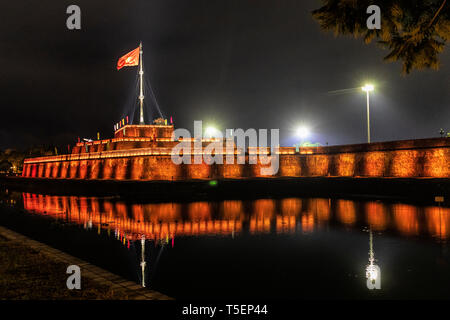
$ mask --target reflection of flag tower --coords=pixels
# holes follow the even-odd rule
[[[139,63],[140,69],[139,73],[140,77],[140,93],[139,97],[140,103],[140,123],[138,123],[142,125],[144,124],[143,107],[143,102],[144,98],[143,91],[143,73],[144,75],[143,66],[143,53],[142,42],[140,42],[139,49]]]
[[[142,287],[145,287],[145,269],[146,265],[145,256],[145,235],[142,235],[141,242],[141,263],[140,263],[142,274]]]
[[[378,265],[374,264],[375,261],[373,247],[373,239],[372,230],[370,227],[369,232],[369,263],[366,268],[366,273],[367,285],[368,289],[372,290],[375,289],[381,289],[381,271]]]

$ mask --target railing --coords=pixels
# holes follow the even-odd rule
[[[98,140],[90,142],[80,142],[76,143],[76,147],[90,146],[94,145],[111,143],[118,142],[150,142],[155,141],[148,137],[138,137],[136,138],[128,137],[126,138],[115,138],[102,140]],[[166,142],[175,141],[170,138],[156,138],[156,142],[157,141]]]

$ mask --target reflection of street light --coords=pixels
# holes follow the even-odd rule
[[[381,271],[379,266],[375,264],[375,260],[373,248],[373,239],[372,230],[370,227],[369,232],[369,263],[366,267],[366,277],[367,281],[366,284],[368,289],[370,290],[377,289],[381,289]]]
[[[374,284],[376,280],[378,277],[378,271],[376,267],[376,265],[371,264],[367,266],[366,271],[366,276],[369,281]]]
[[[145,270],[146,266],[145,255],[145,235],[142,235],[141,242],[141,263],[140,263],[142,275],[142,284],[141,282],[142,287],[146,287],[145,278]]]
[[[368,143],[370,143],[370,118],[369,101],[369,92],[373,91],[374,90],[374,86],[370,84],[366,84],[366,85],[362,87],[362,90],[366,92],[367,96],[367,125],[368,139]]]

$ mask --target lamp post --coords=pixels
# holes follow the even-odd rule
[[[374,86],[370,84],[366,84],[366,85],[362,87],[362,90],[366,92],[367,98],[367,129],[368,143],[372,142],[371,141],[370,136],[370,110],[369,97],[369,93],[374,90]]]

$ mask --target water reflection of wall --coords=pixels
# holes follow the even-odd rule
[[[393,230],[405,236],[412,236],[420,234],[426,234],[442,239],[450,238],[450,208],[428,207],[419,207],[401,203],[388,204],[377,201],[357,202],[352,200],[315,198],[305,199],[292,198],[275,200],[271,199],[261,199],[249,202],[238,200],[217,202],[167,203],[128,203],[111,199],[86,197],[42,195],[23,193],[24,209],[38,214],[47,215],[83,225],[91,225],[100,228],[113,230],[126,235],[127,239],[136,239],[143,235],[148,239],[165,239],[177,236],[218,235],[229,235],[247,231],[253,234],[274,232],[278,233],[313,232],[324,225],[336,222],[346,227],[354,227],[367,224],[375,231]]]

